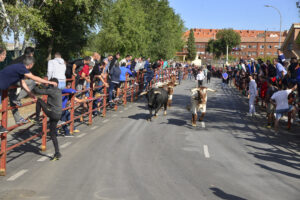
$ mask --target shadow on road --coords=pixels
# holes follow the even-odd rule
[[[244,198],[243,198],[230,194],[226,193],[220,189],[215,187],[209,189],[212,190],[214,195],[215,195],[220,198],[226,200],[248,200]]]

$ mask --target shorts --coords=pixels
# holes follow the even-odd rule
[[[291,105],[289,105],[289,107],[290,108],[277,110],[275,111],[276,115],[276,119],[279,120],[283,115],[284,114],[289,112],[293,110],[295,108]]]
[[[270,114],[275,112],[275,105],[274,105],[271,103],[267,103],[267,114]]]

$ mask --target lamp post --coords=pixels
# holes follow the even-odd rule
[[[271,5],[265,5],[265,7],[270,7],[274,9],[279,13],[280,17],[280,30],[279,45],[279,50],[281,47],[281,34],[282,20],[282,16],[279,10],[280,9],[278,9],[275,7]]]

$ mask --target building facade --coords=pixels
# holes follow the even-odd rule
[[[231,50],[230,54],[232,57],[239,58],[241,57],[246,58],[256,58],[273,57],[277,57],[277,51],[279,47],[279,37],[280,31],[269,31],[247,30],[233,30],[240,34],[241,38],[241,42],[240,45]],[[203,58],[210,59],[214,56],[205,50],[210,39],[216,39],[216,35],[221,29],[193,29],[194,33],[195,40],[197,52],[197,55]],[[177,52],[177,57],[181,60],[185,60],[187,53],[187,46],[185,46],[181,52]],[[287,33],[282,31],[281,38],[281,45],[285,39]],[[184,32],[184,40],[187,41],[190,31]]]
[[[287,59],[288,58],[295,57],[298,59],[300,59],[300,24],[298,23],[294,23],[291,27],[288,33],[282,46],[283,52]]]

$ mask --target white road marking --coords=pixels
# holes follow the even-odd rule
[[[46,154],[48,155],[44,156],[37,160],[38,162],[42,162],[48,159],[52,154]]]
[[[83,133],[79,135],[78,134],[77,138],[81,138],[85,136],[86,134],[87,136],[87,133]]]
[[[105,123],[109,122],[109,119],[107,119],[102,122]]]
[[[71,144],[72,144],[72,142],[68,142],[60,146],[61,149],[65,148]]]
[[[208,150],[208,146],[206,145],[204,145],[204,153],[206,158],[210,158],[210,155]]]
[[[14,181],[15,180],[26,173],[28,170],[24,169],[20,171],[14,175],[7,179],[7,181]]]
[[[123,111],[120,111],[120,113],[123,113]]]
[[[202,129],[203,128],[205,128],[205,122],[201,122]]]
[[[94,130],[98,128],[98,126],[95,126],[90,129],[93,130]]]

